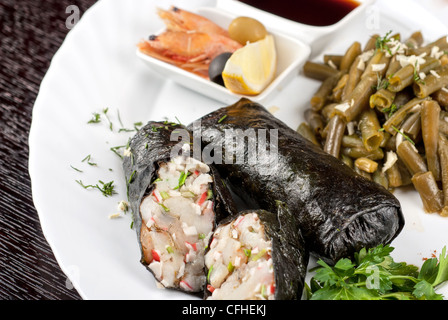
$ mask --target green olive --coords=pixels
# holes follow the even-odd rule
[[[265,26],[257,20],[249,17],[237,17],[231,22],[228,29],[230,38],[244,45],[248,42],[254,42],[263,39],[267,34]]]

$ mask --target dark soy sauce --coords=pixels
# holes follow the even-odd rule
[[[292,1],[280,0],[239,0],[242,2],[257,8],[290,20],[305,24],[316,26],[327,26],[338,22],[360,4],[358,1],[352,0],[296,0]]]

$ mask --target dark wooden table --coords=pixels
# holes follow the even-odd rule
[[[66,8],[71,5],[77,6],[81,15],[96,1],[90,0],[0,0],[0,300],[37,300],[82,299],[77,291],[71,287],[65,275],[61,270],[42,232],[37,212],[33,204],[30,180],[28,169],[28,138],[32,117],[32,111],[41,81],[47,70],[53,56],[60,46],[69,30],[65,24],[71,13],[66,13]]]

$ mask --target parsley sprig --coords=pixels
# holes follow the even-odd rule
[[[438,259],[432,258],[425,261],[419,271],[416,266],[402,262],[396,263],[390,255],[394,248],[389,245],[380,245],[367,250],[363,249],[356,253],[353,260],[346,258],[340,259],[334,266],[330,266],[320,259],[317,263],[320,265],[315,269],[315,274],[307,287],[307,292],[311,300],[442,300],[443,296],[435,292],[436,287],[448,280],[448,258],[445,246]]]

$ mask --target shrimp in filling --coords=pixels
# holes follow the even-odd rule
[[[185,291],[196,292],[203,290],[206,282],[204,271],[204,252],[214,227],[213,196],[211,186],[213,179],[210,174],[210,169],[207,165],[192,158],[183,158],[179,156],[168,162],[160,163],[151,193],[144,197],[140,206],[142,221],[140,240],[143,249],[144,261],[157,279],[165,288],[177,288]]]
[[[275,287],[273,264],[271,253],[272,248],[271,241],[266,239],[265,231],[260,219],[256,213],[248,213],[240,216],[231,222],[218,227],[214,233],[209,250],[205,256],[205,263],[208,270],[207,275],[207,289],[211,294],[207,299],[242,300],[274,299]]]

